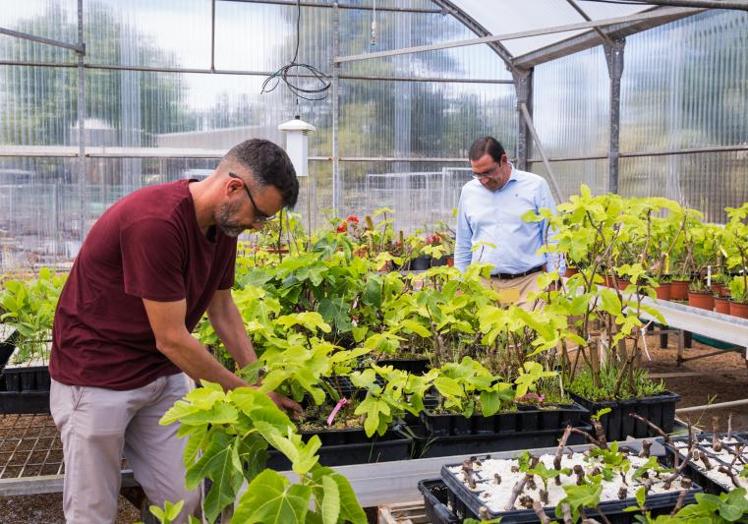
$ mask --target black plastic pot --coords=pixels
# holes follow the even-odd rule
[[[315,433],[319,436],[323,443],[318,452],[320,464],[331,467],[349,465],[404,460],[411,458],[413,443],[410,437],[398,429],[389,430],[383,437],[376,435],[369,440],[361,430],[364,440],[356,443],[356,436],[349,435],[350,443],[333,443],[339,441],[341,430]],[[291,463],[283,454],[276,450],[270,448],[267,467],[280,471],[291,470]],[[311,437],[312,433],[303,433],[301,437],[305,440]]]
[[[449,491],[445,483],[440,479],[433,479],[431,480],[422,480],[418,482],[418,489],[422,493],[424,500],[424,509],[428,518],[428,522],[432,524],[458,524],[463,521],[457,518],[453,512],[448,508],[448,501]]]
[[[448,501],[454,515],[461,520],[469,518],[478,519],[479,510],[484,504],[478,493],[470,490],[447,469],[456,465],[442,465],[441,477],[448,489]],[[602,502],[599,507],[601,511],[612,524],[628,524],[636,522],[635,516],[639,512],[626,512],[625,508],[636,505],[636,501],[632,497],[623,501],[612,501]],[[675,505],[679,496],[679,491],[668,493],[647,496],[646,506],[653,516],[669,513]],[[489,511],[488,519],[501,519],[502,524],[511,523],[533,523],[538,521],[537,516],[533,510],[513,510],[504,512],[493,513]],[[693,503],[695,494],[702,491],[698,485],[694,484],[692,488],[687,495],[684,504]],[[598,512],[588,509],[585,510],[587,518],[594,518],[602,522]],[[552,519],[556,519],[554,508],[546,508],[545,512]]]
[[[0,371],[2,371],[6,365],[16,348],[16,343],[19,336],[18,331],[14,330],[10,335],[10,336],[0,343]]]
[[[572,397],[590,411],[584,420],[590,422],[589,417],[604,408],[610,408],[611,412],[602,416],[600,420],[606,431],[606,437],[608,441],[623,440],[628,436],[636,438],[642,438],[656,435],[656,433],[644,423],[629,416],[629,413],[634,412],[647,419],[668,433],[672,431],[675,418],[675,405],[681,399],[679,395],[667,391],[660,395],[621,401],[592,401],[573,394]]]
[[[395,369],[406,371],[412,374],[416,374],[420,375],[426,373],[430,366],[430,360],[427,358],[393,358],[391,359],[382,359],[377,361],[377,365],[382,366],[391,366]]]
[[[425,255],[421,255],[423,256],[416,257],[412,259],[405,265],[405,269],[414,271],[425,270],[429,269],[431,266],[432,257]]]

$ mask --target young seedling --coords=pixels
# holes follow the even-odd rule
[[[501,476],[497,473],[495,473],[494,476],[494,481],[496,485],[500,485],[502,481],[502,480]]]
[[[642,447],[639,453],[639,457],[646,458],[650,457],[650,449],[652,445],[652,442],[648,440],[643,440],[641,444],[642,444]]]
[[[541,524],[550,524],[551,520],[545,513],[543,509],[543,503],[547,504],[547,500],[542,503],[539,501],[535,501],[532,506],[532,510],[533,509]],[[541,500],[542,498],[542,491],[541,493]],[[546,500],[547,498],[547,492],[546,494]]]
[[[703,463],[706,470],[709,471],[711,470],[713,466],[708,458],[706,453],[700,450],[699,455],[699,460]]]

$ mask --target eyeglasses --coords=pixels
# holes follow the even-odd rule
[[[484,178],[488,178],[494,175],[498,170],[500,166],[500,162],[496,162],[494,166],[487,171],[483,173],[479,173],[473,172],[471,174],[473,178],[479,180]]]
[[[267,214],[260,210],[258,206],[257,206],[247,185],[241,177],[229,171],[228,175],[232,178],[238,179],[243,183],[243,187],[246,192],[255,211],[254,222],[259,223],[264,223],[271,220],[275,217]]]

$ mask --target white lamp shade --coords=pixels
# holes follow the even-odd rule
[[[286,136],[286,151],[290,158],[294,166],[297,177],[304,177],[308,176],[308,133],[316,131],[316,127],[297,118],[279,125],[278,129],[285,132]]]

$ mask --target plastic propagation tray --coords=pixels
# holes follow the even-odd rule
[[[705,470],[702,462],[694,460],[693,457],[688,457],[687,475],[692,478],[703,487],[704,491],[713,494],[719,494],[735,488],[732,483],[724,474],[717,477]],[[725,455],[716,453],[711,449],[712,433],[705,432],[696,436],[698,450],[706,454],[714,471],[721,466],[730,467],[734,473],[739,476],[744,465],[739,461],[732,465],[732,460],[725,460]],[[741,455],[748,463],[748,433],[742,432],[740,433],[731,433],[736,443],[732,444],[723,442],[723,447],[734,449],[738,446],[744,446]],[[684,449],[676,447],[681,443],[687,443],[688,436],[671,437],[682,460],[685,456]],[[668,453],[677,452],[668,445]],[[709,445],[702,444],[704,440],[709,441]]]
[[[449,489],[448,500],[454,514],[458,519],[473,518],[478,519],[481,509],[485,504],[479,497],[480,491],[471,491],[449,468],[458,467],[462,464],[450,464],[442,466],[441,477]],[[621,501],[617,500],[601,502],[599,507],[602,512],[612,524],[626,524],[634,522],[637,512],[627,512],[624,508],[638,506],[633,496]],[[668,493],[655,494],[647,496],[646,505],[653,515],[669,513],[675,505],[679,496],[679,489]],[[502,524],[515,523],[529,523],[538,521],[537,516],[532,509],[495,512],[488,511],[488,519],[500,518]],[[481,461],[492,458],[501,459],[516,458],[525,450],[514,452],[480,457]],[[685,499],[684,505],[694,501],[694,494],[703,490],[694,482]],[[536,450],[528,450],[535,455],[540,455],[546,453],[555,453],[555,447]],[[545,512],[552,519],[557,519],[555,512],[555,507],[546,507]],[[587,508],[584,513],[589,517],[594,518],[599,517],[599,513]],[[638,442],[625,446],[636,451]],[[575,449],[580,452],[591,446],[580,446]],[[660,457],[661,463],[665,461],[667,457]]]

